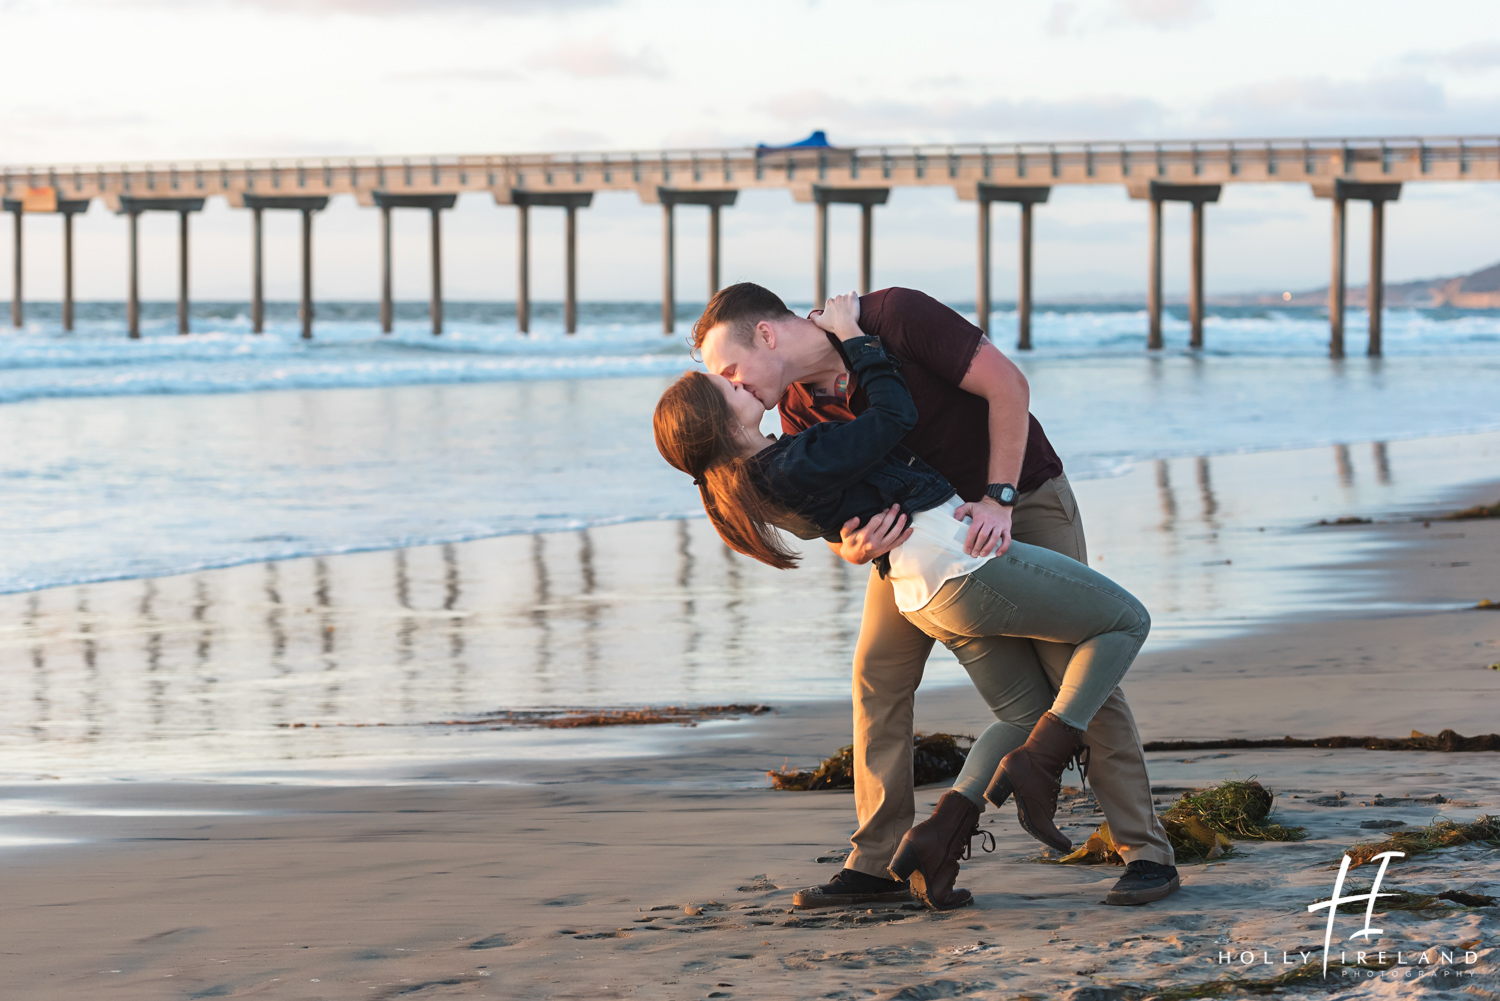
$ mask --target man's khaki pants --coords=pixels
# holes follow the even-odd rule
[[[854,846],[846,867],[884,878],[897,846],[915,819],[912,743],[914,698],[934,641],[905,619],[896,607],[892,585],[872,570],[867,588],[853,674],[854,781],[859,827],[851,839]],[[1121,691],[1117,687],[1091,721],[1084,738],[1089,748],[1089,779],[1123,859],[1175,864],[1168,837],[1153,808],[1149,780],[1136,724]],[[1077,505],[1066,477],[1061,475],[1017,498],[1011,531],[1015,540],[1053,550],[1087,564],[1086,544]],[[1073,647],[1012,637],[993,639],[993,655],[1027,666],[1039,661],[1055,689],[1059,686]]]

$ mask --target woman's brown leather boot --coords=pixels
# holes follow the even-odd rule
[[[1014,793],[1020,824],[1032,837],[1059,851],[1071,851],[1071,841],[1057,829],[1054,822],[1063,771],[1077,761],[1081,776],[1086,776],[1086,750],[1083,731],[1075,728],[1048,712],[1037,722],[1026,742],[1003,758],[985,794],[985,799],[999,808]]]
[[[959,872],[958,861],[969,857],[971,838],[977,835],[991,838],[986,851],[993,851],[993,836],[978,827],[979,808],[960,793],[950,790],[941,797],[931,816],[908,831],[901,842],[889,868],[894,877],[909,882],[912,891],[929,907],[936,910],[946,910],[964,906],[972,902],[971,891],[953,887]]]

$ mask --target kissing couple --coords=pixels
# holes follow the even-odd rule
[[[797,892],[796,907],[859,906],[919,899],[940,911],[970,904],[973,894],[955,884],[984,808],[1014,800],[1020,824],[1033,838],[1061,852],[1073,847],[1054,822],[1063,771],[1074,766],[1090,779],[1126,868],[1105,902],[1132,905],[1163,899],[1180,886],[1171,844],[1154,810],[1140,737],[1119,683],[1149,633],[1149,613],[1128,591],[1089,567],[1080,515],[1060,461],[1029,407],[1029,386],[1019,369],[964,317],[921,292],[899,288],[833,297],[806,319],[795,314],[771,290],[744,282],[714,294],[691,337],[708,372],[690,371],[665,390],[653,415],[656,445],[669,464],[692,477],[711,522],[729,547],[778,569],[792,569],[799,558],[782,533],[826,541],[841,559],[871,567],[853,666],[854,786],[858,825],[845,866],[827,883]],[[996,719],[976,740],[954,785],[916,827],[912,748],[914,695],[935,639],[954,653]],[[761,417],[778,406],[784,435],[761,434]]]

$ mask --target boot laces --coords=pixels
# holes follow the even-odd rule
[[[993,833],[980,827],[976,824],[975,828],[971,831],[968,838],[964,839],[962,854],[958,857],[962,860],[969,860],[972,856],[972,839],[976,835],[980,837],[981,848],[987,853],[992,853],[996,851],[996,842]]]
[[[1078,748],[1071,756],[1066,766],[1066,770],[1071,770],[1076,766],[1079,773],[1081,785],[1086,786],[1089,766],[1090,748],[1088,744],[1080,744]]]

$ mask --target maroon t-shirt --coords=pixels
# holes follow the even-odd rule
[[[950,308],[920,291],[891,287],[860,297],[860,327],[865,333],[879,338],[887,352],[901,361],[900,371],[912,394],[918,414],[918,423],[902,443],[944,475],[966,502],[982,498],[989,482],[988,402],[958,387],[978,350],[984,332]],[[815,396],[808,387],[793,383],[778,403],[783,430],[793,434],[825,420],[849,420],[869,407],[867,395],[851,373],[847,397]],[[1033,490],[1064,470],[1039,421],[1029,414],[1029,432],[1017,490],[1022,493]]]

